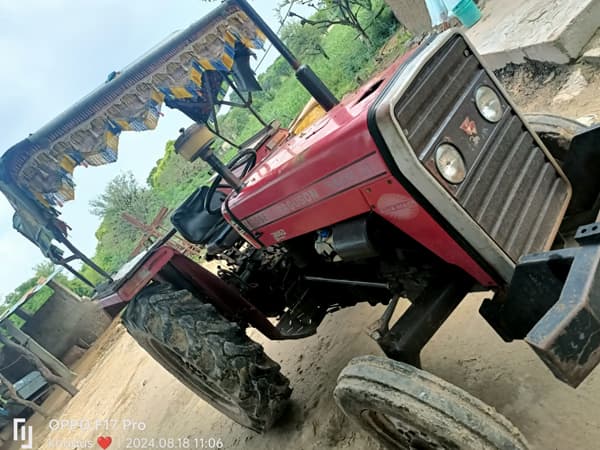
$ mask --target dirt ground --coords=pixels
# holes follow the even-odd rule
[[[524,112],[547,112],[577,119],[583,119],[589,123],[600,121],[600,100],[598,96],[600,84],[600,75],[599,66],[582,63],[566,66],[537,63],[532,63],[528,65],[508,66],[497,74],[509,92]]]
[[[99,448],[95,441],[101,436],[113,438],[110,448],[121,449],[136,447],[135,438],[190,439],[190,448],[209,448],[214,439],[223,441],[223,448],[257,449],[380,448],[377,444],[365,436],[340,413],[333,400],[332,393],[338,373],[353,356],[382,353],[364,331],[366,326],[378,318],[383,309],[360,305],[327,317],[316,336],[296,341],[273,342],[257,337],[271,357],[281,364],[294,389],[289,410],[278,426],[266,435],[258,435],[231,422],[193,395],[141,350],[118,323],[114,324],[77,365],[79,394],[69,401],[63,392],[55,391],[44,405],[51,411],[51,422],[35,416],[28,422],[34,426],[34,448]],[[596,371],[576,390],[558,382],[524,343],[505,344],[478,315],[477,309],[485,295],[473,294],[468,297],[434,338],[423,354],[424,368],[474,394],[509,418],[525,435],[534,449],[596,449],[600,447],[600,372]],[[591,66],[584,65],[561,68],[539,65],[532,69],[512,68],[503,71],[501,78],[522,107],[529,112],[551,111],[576,118],[592,114],[600,118],[600,77]],[[553,101],[573,72],[579,69],[586,80],[572,100]],[[76,421],[67,426],[65,419]]]
[[[112,350],[105,345],[85,356],[84,363],[96,360],[89,374],[78,381],[81,391],[63,410],[52,414],[52,419],[90,420],[92,430],[83,430],[66,424],[63,430],[50,431],[48,425],[35,418],[36,442],[41,443],[45,433],[45,442],[37,448],[46,450],[71,442],[75,445],[62,448],[84,448],[101,436],[111,436],[116,449],[128,448],[128,438],[140,437],[157,438],[222,439],[225,448],[260,450],[336,448],[364,449],[381,447],[364,435],[339,412],[331,395],[338,373],[353,356],[382,353],[364,331],[365,325],[377,319],[382,309],[361,305],[327,317],[318,335],[303,340],[277,343],[261,340],[270,356],[279,362],[294,387],[290,408],[277,428],[265,435],[258,435],[231,422],[193,395],[140,349],[118,323],[113,326],[103,340],[112,343]],[[424,351],[422,366],[435,374],[458,385],[492,405],[520,428],[535,449],[596,449],[600,440],[600,430],[597,419],[600,415],[600,376],[595,372],[575,391],[555,379],[527,346],[521,343],[507,344],[502,342],[476,313],[483,295],[470,295]],[[122,429],[131,422],[144,423],[145,430]]]

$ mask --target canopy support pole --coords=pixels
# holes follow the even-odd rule
[[[251,103],[251,93],[248,94],[248,100],[245,99],[240,91],[230,79],[227,75],[222,76],[228,84],[240,99],[243,103],[243,106],[247,108],[265,128],[269,125],[260,117],[260,116],[254,108]]]
[[[291,66],[295,71],[296,77],[298,80],[318,103],[327,111],[335,107],[339,101],[318,76],[312,70],[309,66],[303,65],[296,58],[285,44],[252,7],[247,0],[235,0],[235,2],[250,19],[265,35],[274,47],[278,50],[281,55]]]
[[[84,283],[90,287],[94,289],[96,286],[89,280],[68,264],[66,263],[61,263],[60,265],[65,268],[72,274]]]
[[[110,275],[101,268],[89,258],[75,247],[69,240],[64,237],[59,241],[63,244],[79,259],[99,274],[111,282],[114,281]],[[72,268],[65,264],[65,268],[70,271],[79,278],[87,284],[90,283],[84,276],[78,275],[74,273]]]

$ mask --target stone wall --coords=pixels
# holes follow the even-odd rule
[[[111,323],[110,317],[95,302],[80,299],[68,291],[61,290],[49,285],[56,290],[54,294],[26,323],[21,329],[35,340],[58,359],[62,359],[65,354],[74,346],[84,343],[90,345],[96,340]]]

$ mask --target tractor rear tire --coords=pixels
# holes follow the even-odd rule
[[[353,359],[341,372],[334,393],[336,403],[348,417],[388,449],[455,449],[482,449],[520,450],[527,449],[527,443],[518,430],[504,417],[489,406],[457,387],[413,366],[383,357],[365,356]]]
[[[146,288],[129,304],[123,316],[123,323],[131,335],[153,358],[197,395],[234,421],[257,432],[263,432],[269,429],[283,412],[291,392],[288,379],[281,374],[279,365],[266,356],[261,345],[250,340],[239,325],[228,320],[218,313],[214,306],[184,290],[176,290],[170,285],[164,284]]]

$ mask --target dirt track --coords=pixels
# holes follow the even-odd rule
[[[259,449],[378,448],[377,444],[365,437],[341,415],[330,396],[338,373],[352,357],[365,354],[380,354],[378,347],[365,335],[364,328],[378,317],[382,309],[362,305],[335,314],[324,321],[317,336],[297,341],[274,343],[261,340],[270,356],[280,362],[294,389],[291,407],[277,428],[262,437],[230,422],[194,396],[144,353],[119,326],[113,326],[78,365],[80,393],[61,411],[65,396],[57,391],[45,405],[54,411],[53,419],[118,420],[119,424],[113,429],[48,431],[48,426],[38,416],[32,419],[36,433],[34,448],[49,449],[64,441],[82,441],[62,448],[82,448],[95,443],[98,435],[112,436],[112,448],[127,449],[127,437],[204,439],[205,448],[209,438],[222,439],[225,448]],[[424,368],[465,389],[495,407],[519,427],[535,449],[596,449],[600,447],[600,371],[596,371],[575,391],[555,379],[527,346],[521,343],[504,344],[477,314],[483,295],[471,295],[463,303],[426,349],[423,356]],[[552,67],[534,77],[521,70],[506,76],[510,89],[527,111],[552,111],[577,118],[592,113],[600,116],[599,79],[587,66],[583,68],[589,84],[573,101],[557,104],[551,101],[569,75],[561,70],[551,76]],[[144,422],[145,431],[124,431],[122,420]],[[52,440],[41,444],[44,437]],[[541,90],[533,89],[538,84]]]
[[[266,351],[280,363],[294,386],[290,410],[275,430],[261,436],[230,422],[194,396],[144,353],[119,325],[110,330],[108,338],[115,345],[109,353],[101,350],[91,374],[81,380],[81,391],[68,405],[60,418],[145,422],[146,430],[142,432],[124,431],[121,426],[109,431],[97,430],[73,430],[51,431],[48,437],[53,440],[38,448],[45,449],[56,447],[56,441],[73,440],[94,442],[99,435],[110,435],[113,439],[112,448],[126,448],[127,439],[137,436],[161,438],[221,438],[225,448],[259,449],[378,448],[375,443],[362,435],[337,409],[331,395],[337,374],[352,357],[364,354],[380,354],[379,349],[364,332],[364,326],[377,318],[380,309],[362,305],[327,318],[320,330],[320,335],[294,342],[266,343]],[[596,418],[600,416],[600,376],[596,372],[579,389],[574,390],[555,380],[525,344],[504,344],[477,315],[477,308],[483,296],[471,294],[424,352],[423,365],[430,371],[464,388],[498,409],[518,426],[536,449],[596,449],[600,440],[600,429]],[[90,354],[85,359],[90,360],[97,355]]]

